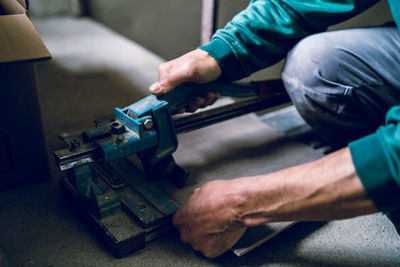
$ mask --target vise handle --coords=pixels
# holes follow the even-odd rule
[[[272,80],[259,82],[243,83],[229,83],[221,79],[219,79],[212,82],[203,84],[184,83],[165,95],[158,96],[157,98],[168,103],[172,113],[176,112],[180,109],[185,107],[189,103],[199,97],[205,96],[207,92],[211,92],[218,93],[222,96],[227,96],[239,98],[244,98],[260,96],[260,97],[267,96],[271,96],[277,93],[281,94],[284,89],[281,80]]]

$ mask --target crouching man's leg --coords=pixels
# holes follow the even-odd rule
[[[397,28],[389,27],[382,28],[356,29],[324,33],[312,36],[305,39],[292,49],[288,56],[282,76],[286,89],[301,115],[317,133],[337,148],[345,146],[351,141],[373,132],[385,122],[385,114],[392,106],[400,104],[400,33]],[[400,210],[387,215],[400,235]]]
[[[400,104],[400,31],[394,27],[379,27],[377,28],[355,29],[317,34],[304,39],[293,48],[288,55],[282,77],[286,88],[293,102],[302,116],[310,125],[313,129],[336,148],[346,146],[348,142],[359,138],[375,131],[379,125],[383,125],[386,113],[391,106]]]

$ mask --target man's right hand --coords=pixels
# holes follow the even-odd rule
[[[165,94],[169,92],[179,85],[185,82],[190,82],[200,84],[210,82],[218,78],[221,74],[221,70],[216,60],[206,52],[200,49],[196,49],[176,59],[163,63],[159,66],[158,77],[158,81],[152,84],[149,88],[150,92],[157,95]],[[203,107],[213,104],[219,97],[219,94],[210,92],[203,98],[199,97],[188,105],[187,109],[189,112],[193,112],[197,109]]]

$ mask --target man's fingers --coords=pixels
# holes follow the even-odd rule
[[[195,100],[195,101],[190,102],[186,110],[188,112],[195,112],[197,109],[206,107],[213,104],[217,101],[221,94],[210,92],[203,98],[204,97],[197,97]]]
[[[198,97],[195,100],[195,101],[190,102],[187,108],[187,111],[190,112],[194,112],[203,105],[205,101],[204,98]]]
[[[205,95],[204,100],[205,100],[201,107],[202,108],[206,107],[213,104],[219,99],[220,95],[219,93],[209,92],[208,92],[206,96]]]
[[[209,105],[213,105],[221,96],[220,93],[215,93],[213,100],[211,101]]]
[[[197,109],[206,107],[213,104],[219,99],[220,95],[219,93],[209,92],[203,97],[196,97],[196,99],[188,104],[186,108],[182,108],[176,113],[181,114],[182,114],[186,112],[195,112]],[[167,84],[159,82],[154,82],[149,88],[150,92],[154,94],[159,95],[165,94],[172,90],[175,86],[176,85]],[[176,86],[179,85],[178,83]]]
[[[199,107],[203,108],[208,106],[213,100],[215,95],[216,94],[212,92],[208,92],[204,97],[204,101],[202,105]]]

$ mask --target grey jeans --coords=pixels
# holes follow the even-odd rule
[[[381,125],[385,124],[385,114],[392,106],[400,104],[400,33],[397,27],[377,27],[345,30],[315,34],[300,41],[288,54],[282,76],[286,88],[293,102],[300,113],[313,129],[336,148],[344,147],[351,141],[373,132]]]

